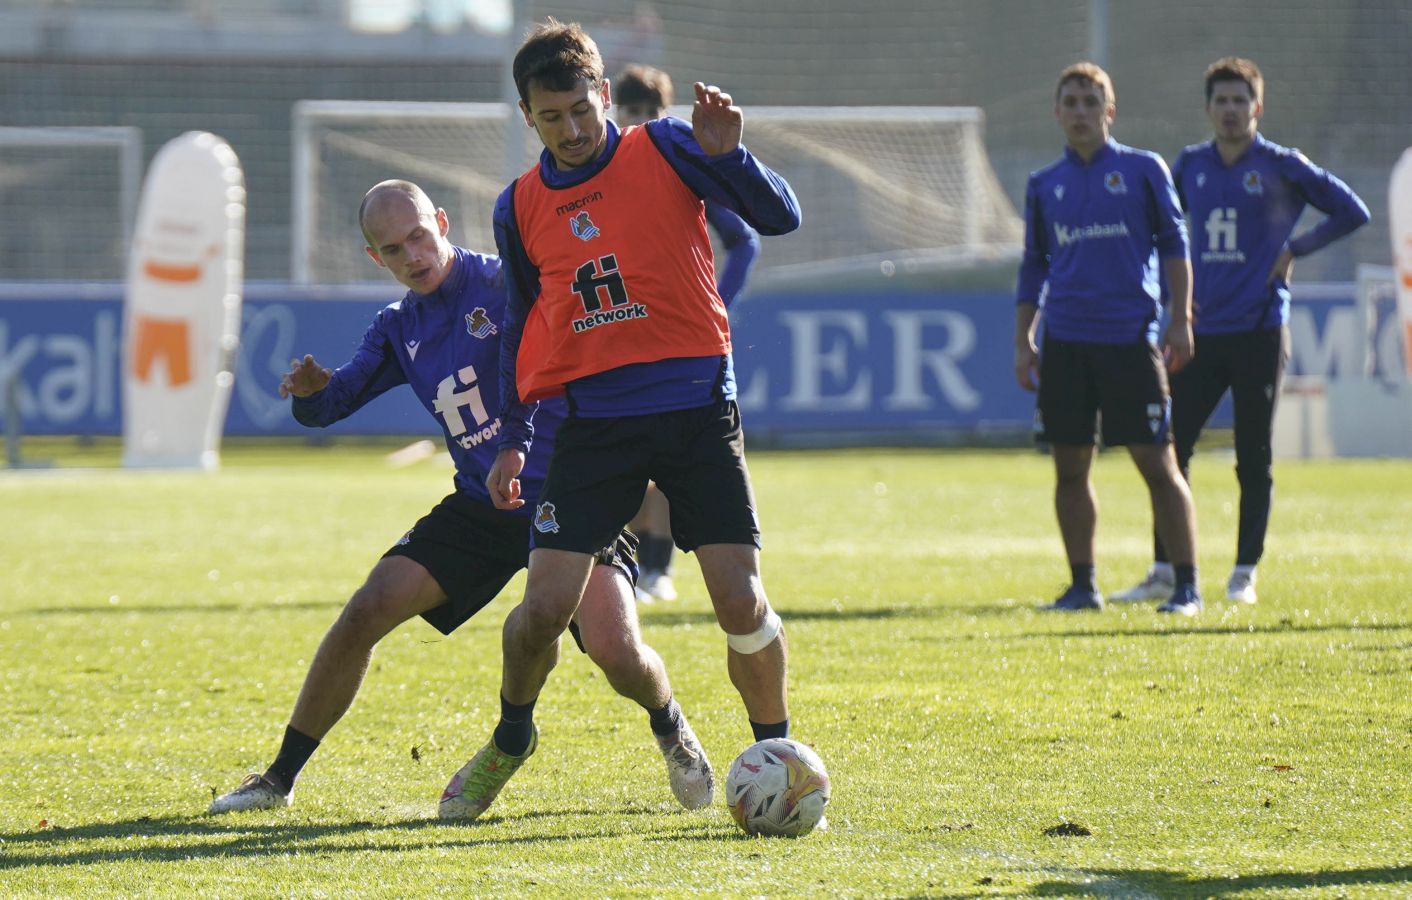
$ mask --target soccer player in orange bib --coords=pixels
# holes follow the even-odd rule
[[[759,566],[760,530],[744,455],[725,306],[717,290],[705,214],[706,199],[731,209],[762,235],[787,234],[801,223],[797,201],[787,183],[742,147],[743,113],[720,88],[697,83],[691,123],[670,117],[620,130],[607,116],[612,94],[597,47],[580,26],[550,20],[536,28],[514,57],[513,70],[524,118],[546,146],[539,162],[502,193],[493,218],[509,294],[502,336],[502,413],[553,396],[566,395],[570,413],[559,434],[535,513],[526,596],[505,621],[501,718],[487,746],[457,775],[478,794],[456,801],[462,808],[483,810],[536,745],[533,706],[555,662],[554,644],[577,610],[601,535],[613,535],[636,514],[651,479],[671,502],[673,534],[678,546],[695,553],[727,643],[728,672],[745,705],[755,740],[788,736],[786,645],[781,621],[766,599]],[[523,505],[518,478],[533,437],[531,416],[514,415],[529,427],[502,432],[497,459],[486,481],[492,498],[503,509]],[[695,740],[682,753],[705,754]]]

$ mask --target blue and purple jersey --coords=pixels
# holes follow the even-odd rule
[[[1225,165],[1213,140],[1187,147],[1180,153],[1173,170],[1177,190],[1192,227],[1194,332],[1216,334],[1277,328],[1288,322],[1290,290],[1285,280],[1269,278],[1276,260],[1287,245],[1296,258],[1310,254],[1368,222],[1369,209],[1346,184],[1296,151],[1266,140],[1257,133],[1247,151],[1231,165]],[[1307,205],[1327,214],[1316,226],[1291,240],[1296,223]]]
[[[657,150],[686,185],[707,204],[707,219],[720,230],[728,248],[734,235],[747,240],[718,210],[732,213],[749,229],[764,235],[783,234],[798,228],[800,217],[797,199],[784,179],[754,158],[743,146],[720,156],[707,156],[696,141],[688,122],[670,116],[643,124]],[[674,358],[622,366],[571,381],[566,387],[566,399],[573,414],[586,417],[638,415],[703,406],[718,399],[733,399],[736,392],[730,353],[720,356]],[[517,354],[526,319],[539,294],[539,267],[527,255],[513,215],[513,183],[498,199],[493,216],[497,245],[505,263],[508,300],[502,340],[500,377],[502,416],[532,422],[532,412],[519,402],[515,375]],[[608,121],[605,151],[592,163],[570,170],[558,170],[547,149],[542,152],[537,172],[548,189],[570,191],[613,163],[621,132],[613,122]],[[729,303],[743,282],[744,270],[732,272],[729,262],[720,279],[723,299]],[[501,446],[528,447],[530,436],[509,427],[500,438]],[[663,228],[681,227],[664,221]]]
[[[457,491],[490,507],[492,503],[484,483],[497,453],[499,437],[507,427],[499,411],[500,324],[505,306],[504,280],[499,258],[455,247],[452,270],[437,291],[424,295],[411,291],[378,313],[352,358],[334,371],[329,385],[307,398],[294,398],[292,410],[300,424],[321,428],[351,415],[371,400],[398,385],[409,384],[426,410],[441,427],[456,470],[454,480]],[[534,447],[519,478],[526,506],[504,514],[528,518],[542,486],[555,434],[564,414],[562,400],[542,403],[532,430],[524,423],[510,423],[519,430],[534,435]]]
[[[1026,237],[1016,296],[1019,303],[1041,306],[1045,333],[1064,340],[1103,343],[1124,343],[1141,339],[1155,342],[1161,306],[1162,260],[1187,256],[1187,233],[1178,198],[1165,162],[1155,153],[1129,147],[1110,139],[1087,163],[1067,146],[1062,158],[1030,175],[1025,200]]]

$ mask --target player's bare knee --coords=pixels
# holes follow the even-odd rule
[[[728,624],[723,618],[720,623],[726,633],[728,646],[736,652],[745,655],[752,655],[765,649],[777,639],[783,630],[782,620],[770,607],[767,601],[762,601],[755,616],[750,620],[748,632],[735,630],[741,623],[737,620]]]
[[[577,605],[549,595],[542,594],[531,597],[527,596],[521,607],[521,624],[527,636],[537,643],[546,643],[564,632],[568,627]]]
[[[592,662],[614,683],[635,676],[643,667],[643,660],[636,643],[626,639],[621,635],[615,635],[610,639],[592,644],[586,644],[585,649]]]
[[[346,604],[335,626],[351,636],[371,636],[374,641],[410,616],[405,609],[406,599],[391,591],[385,583],[371,579],[355,592]]]

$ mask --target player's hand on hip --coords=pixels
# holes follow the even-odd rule
[[[1014,366],[1015,375],[1019,384],[1024,390],[1032,392],[1037,390],[1038,381],[1037,376],[1039,359],[1037,349],[1033,343],[1029,342],[1025,345],[1016,347]]]
[[[743,111],[733,104],[731,96],[716,86],[709,86],[697,81],[694,85],[695,99],[692,116],[693,135],[705,154],[713,156],[731,152],[740,146],[743,132]]]
[[[1278,279],[1289,285],[1291,281],[1293,264],[1295,257],[1289,248],[1285,247],[1278,256],[1267,276],[1267,285],[1271,285]]]
[[[522,472],[526,459],[525,453],[517,448],[508,447],[500,450],[486,478],[486,485],[493,504],[500,509],[516,509],[524,506],[525,502],[521,497],[521,488],[518,476]]]
[[[1190,324],[1185,322],[1173,322],[1167,328],[1164,339],[1164,356],[1168,370],[1172,372],[1178,372],[1189,363],[1194,355],[1194,339]]]
[[[284,375],[278,389],[280,399],[286,399],[291,396],[300,397],[307,397],[323,389],[331,381],[332,371],[318,364],[311,355],[306,354],[302,360],[296,359],[292,361],[290,371]]]

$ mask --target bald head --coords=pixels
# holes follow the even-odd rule
[[[424,191],[414,183],[402,180],[390,180],[378,183],[365,194],[359,210],[360,225],[367,244],[366,252],[373,260],[386,269],[401,283],[419,293],[431,293],[439,286],[452,269],[454,255],[448,239],[449,223],[445,211],[434,206]]]
[[[376,246],[369,235],[368,221],[371,217],[385,215],[391,207],[410,202],[419,215],[425,215],[434,218],[436,214],[436,208],[426,193],[416,184],[407,180],[394,179],[383,181],[375,185],[365,194],[359,209],[359,225],[370,246]]]

